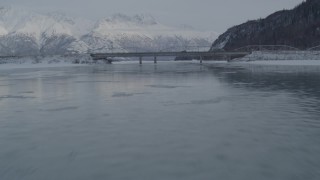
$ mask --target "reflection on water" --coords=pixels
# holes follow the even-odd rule
[[[225,67],[217,67],[211,66],[210,69],[218,76],[222,74],[219,78],[231,85],[235,88],[239,88],[244,89],[248,91],[254,91],[258,89],[261,92],[266,92],[272,96],[274,96],[274,93],[290,95],[291,99],[295,101],[294,103],[298,105],[298,103],[302,104],[303,109],[304,108],[308,107],[317,109],[313,112],[320,113],[320,85],[319,81],[320,69],[315,70],[315,67],[309,67],[312,69],[310,70],[306,67],[297,71],[297,68],[293,67],[286,67],[285,70],[280,73],[277,71],[279,67],[272,68],[270,67],[263,70],[256,69],[236,68],[238,72],[234,74],[223,74]],[[231,68],[229,67],[227,69]]]
[[[69,107],[65,107],[53,109],[47,109],[44,111],[60,111],[71,110],[75,110],[79,108],[80,107],[74,107],[76,106],[72,107],[73,106]]]
[[[7,95],[5,96],[0,96],[0,100],[3,99],[21,99],[32,98],[34,97],[21,96],[11,95]]]
[[[136,64],[59,68],[6,70],[0,73],[0,180],[66,179],[70,180],[103,179],[173,179],[247,179],[299,179],[320,179],[320,94],[319,71],[304,69],[269,67],[239,67],[227,65],[203,65],[188,63],[159,63],[158,65],[146,64],[140,66]]]

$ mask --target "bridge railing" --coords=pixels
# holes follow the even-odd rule
[[[162,52],[174,52],[179,51],[184,52],[182,51],[197,52],[205,52],[210,50],[211,46],[188,46],[174,47],[174,46],[172,47],[168,46],[170,47],[163,48],[157,51]]]

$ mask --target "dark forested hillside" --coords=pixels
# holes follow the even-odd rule
[[[212,49],[221,49],[230,50],[248,45],[287,45],[296,47],[302,49],[304,49],[315,46],[320,45],[320,0],[307,0],[292,10],[285,10],[279,11],[263,19],[249,21],[243,24],[230,28],[213,43]]]

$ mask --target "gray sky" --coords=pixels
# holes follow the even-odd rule
[[[304,0],[0,0],[0,5],[17,7],[26,7],[40,12],[55,11],[62,11],[72,16],[78,16],[93,19],[97,19],[109,16],[115,13],[123,13],[129,15],[145,13],[153,15],[157,20],[165,24],[172,25],[188,24],[199,29],[216,31],[221,33],[231,26],[244,22],[250,19],[257,19],[261,17],[264,17],[273,12],[279,10],[293,8]]]

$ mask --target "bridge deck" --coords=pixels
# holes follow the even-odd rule
[[[244,56],[250,54],[249,52],[244,52],[246,51],[240,52],[235,52],[237,51],[232,52],[230,51],[212,52],[206,51],[208,52],[130,52],[120,53],[116,52],[112,53],[97,53],[91,54],[91,57],[96,60],[99,59],[103,59],[115,57],[141,57],[139,58],[146,57],[152,57],[171,56],[177,56],[177,57],[181,56],[183,57],[188,56],[192,57],[193,56],[201,57],[210,56]]]

